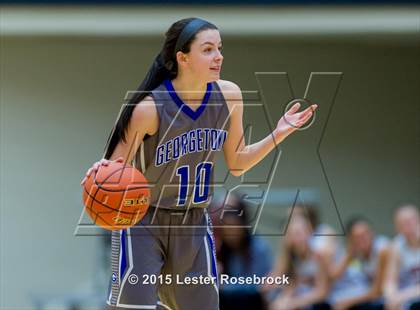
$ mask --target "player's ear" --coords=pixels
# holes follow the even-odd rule
[[[187,54],[182,53],[184,52],[178,51],[176,54],[176,58],[179,65],[182,65],[187,63],[188,57],[187,59]]]

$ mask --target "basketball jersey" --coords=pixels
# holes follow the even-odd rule
[[[296,262],[296,269],[297,277],[304,282],[304,283],[313,285],[314,284],[316,275],[319,269],[319,264],[313,256],[311,255],[312,256],[304,260],[297,259]]]
[[[311,252],[310,256],[302,260],[298,258],[294,261],[296,273],[296,282],[297,280],[296,295],[299,296],[305,294],[314,289],[315,281],[318,272],[320,268],[319,263],[315,257],[315,255]]]
[[[388,245],[388,239],[384,236],[380,235],[374,237],[371,252],[368,259],[360,259],[361,267],[362,272],[366,275],[369,282],[372,283],[377,272],[379,257],[380,252]]]
[[[150,205],[161,208],[172,209],[204,208],[210,203],[214,190],[213,186],[214,174],[214,164],[218,154],[223,150],[223,145],[227,138],[229,125],[229,110],[226,102],[217,83],[213,82],[207,84],[207,90],[199,107],[193,110],[177,95],[170,80],[166,80],[151,92],[159,118],[159,129],[154,135],[148,136],[140,146],[135,157],[135,166],[143,172],[151,188],[151,196]]]
[[[344,300],[351,298],[355,298],[363,295],[367,293],[370,289],[370,285],[367,276],[363,273],[357,260],[353,260],[351,264],[347,267],[341,277],[336,280],[332,285],[329,294],[328,298],[329,303],[334,304],[338,303]],[[340,262],[346,254],[345,248],[340,243],[337,247],[335,252],[334,263],[336,264]]]
[[[414,248],[410,247],[405,237],[399,234],[395,241],[395,245],[398,251],[400,260],[400,264],[399,283],[400,288],[405,288],[410,286],[414,286],[420,284],[420,248]]]

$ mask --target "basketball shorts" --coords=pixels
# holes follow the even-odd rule
[[[138,224],[130,228],[112,232],[111,273],[110,286],[106,303],[106,310],[135,309],[160,309],[183,310],[197,309],[204,310],[219,310],[218,284],[214,242],[210,220],[206,209],[193,208],[187,211],[177,211],[150,207],[145,216]]]

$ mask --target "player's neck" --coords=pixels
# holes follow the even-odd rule
[[[186,104],[193,108],[193,109],[198,108],[202,101],[206,91],[207,87],[207,83],[201,82],[193,79],[193,77],[189,77],[181,75],[179,75],[174,79],[172,80],[172,84],[177,94],[182,100]]]

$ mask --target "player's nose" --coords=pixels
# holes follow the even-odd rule
[[[217,62],[221,62],[223,59],[224,58],[222,54],[221,55],[221,51],[218,50],[216,56],[215,55],[215,59]]]

